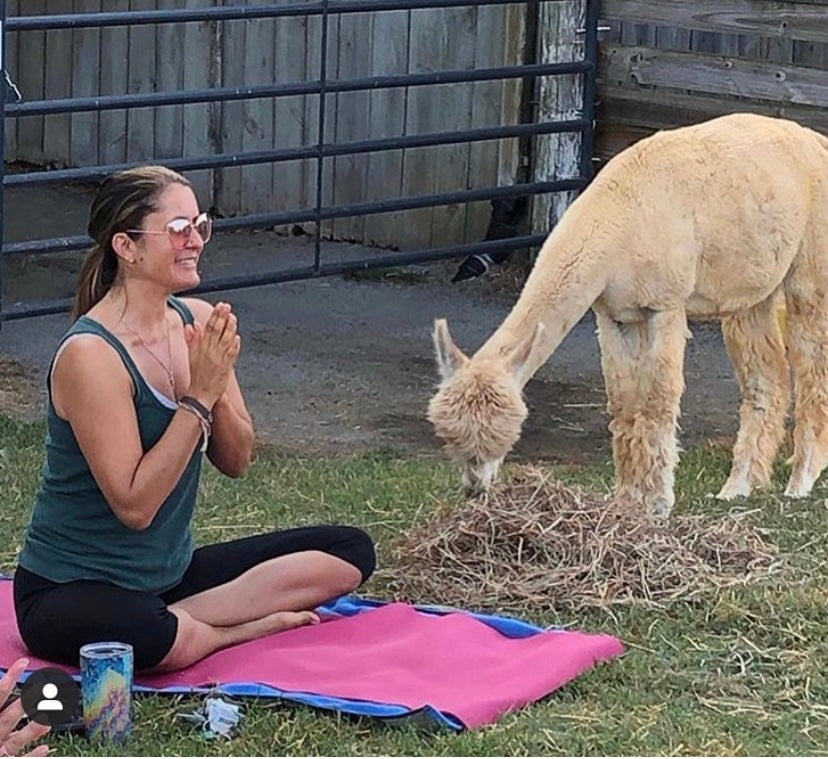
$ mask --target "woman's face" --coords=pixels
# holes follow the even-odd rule
[[[209,238],[209,221],[201,214],[193,191],[185,185],[174,183],[167,187],[158,198],[157,210],[147,216],[141,228],[145,233],[135,239],[136,261],[129,266],[128,274],[153,281],[171,292],[186,290],[199,284],[198,263],[205,244],[205,236]]]

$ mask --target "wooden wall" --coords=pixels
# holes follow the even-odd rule
[[[692,123],[739,109],[785,116],[828,133],[828,0],[602,0],[600,57],[597,155],[602,161],[654,130]],[[6,34],[6,66],[27,100],[313,80],[319,78],[321,22],[318,18],[277,19]],[[318,96],[295,96],[223,103],[173,106],[7,120],[7,159],[59,168],[316,144],[318,137]],[[331,15],[326,63],[329,80],[373,75],[519,64],[525,52],[526,4]],[[521,99],[521,80],[387,89],[328,95],[323,139],[328,143],[518,123]],[[373,153],[325,160],[322,203],[331,205],[513,183],[521,170],[517,139]],[[228,216],[314,207],[316,199],[316,161],[306,160],[193,173],[202,203]],[[324,235],[402,249],[480,240],[491,213],[488,201],[335,220],[325,224]],[[582,40],[572,33],[583,14],[583,0],[542,4],[539,56],[564,60],[580,57]],[[222,0],[7,0],[8,15],[213,6]],[[578,82],[544,78],[537,93],[539,119],[576,116]],[[571,135],[538,139],[535,152],[535,178],[548,179],[570,176]],[[535,227],[542,229],[552,202],[565,203],[563,198],[538,198]],[[258,0],[223,0],[227,5]]]
[[[194,23],[7,34],[6,66],[27,100],[312,80],[319,78],[321,25],[319,17]],[[6,159],[60,167],[148,160],[316,144],[319,99],[315,95],[38,117],[7,120]],[[327,75],[332,81],[381,74],[487,67],[519,63],[523,54],[525,5],[517,5],[344,14],[330,17]],[[387,89],[327,96],[324,141],[338,142],[518,123],[521,80],[501,80],[492,82]],[[513,183],[519,171],[517,140],[380,152],[325,160],[323,202],[327,205]],[[215,206],[225,216],[313,207],[316,201],[316,161],[306,160],[193,173],[203,206]],[[402,249],[483,239],[490,212],[488,201],[338,220],[326,224],[325,235]],[[220,0],[7,0],[7,15],[215,6]],[[225,0],[225,5],[257,4],[258,0]]]
[[[601,34],[597,155],[605,161],[621,149],[653,131],[696,122],[734,111],[750,111],[787,117],[828,134],[828,0],[801,0],[794,2],[759,0],[602,0],[602,23],[611,28]]]

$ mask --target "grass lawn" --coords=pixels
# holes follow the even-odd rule
[[[785,555],[786,570],[763,585],[731,589],[694,604],[676,603],[662,610],[628,607],[573,614],[563,610],[526,608],[525,619],[544,624],[558,624],[619,635],[629,647],[626,656],[598,668],[535,705],[505,717],[489,728],[459,734],[422,732],[271,701],[248,702],[241,736],[231,742],[204,740],[194,727],[174,716],[197,705],[197,699],[137,696],[135,736],[123,747],[95,747],[75,736],[49,741],[59,755],[537,755],[541,754],[684,755],[825,755],[828,744],[828,512],[825,486],[819,484],[812,499],[792,503],[778,497],[781,488],[737,505]],[[227,481],[207,467],[197,525],[199,542],[224,540],[272,528],[328,521],[352,522],[369,530],[378,540],[380,554],[412,521],[424,519],[439,501],[458,500],[455,472],[442,460],[402,458],[387,452],[342,459],[301,459],[276,456],[263,451],[244,481]],[[43,425],[22,424],[0,416],[0,479],[4,501],[0,563],[6,572],[12,569],[29,512],[42,461]],[[730,455],[717,449],[699,449],[685,453],[679,474],[677,512],[721,512],[729,508],[707,496],[723,483]],[[557,472],[569,482],[604,487],[612,474],[607,467]],[[384,598],[382,585],[372,581],[362,592]],[[776,483],[782,482],[786,472],[781,464]]]

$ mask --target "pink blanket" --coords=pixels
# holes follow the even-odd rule
[[[402,706],[414,710],[429,706],[471,728],[494,722],[504,714],[542,698],[597,664],[621,655],[624,649],[620,641],[608,635],[563,631],[545,631],[523,638],[510,638],[468,614],[460,612],[441,615],[426,614],[404,603],[392,603],[351,616],[335,618],[316,626],[292,630],[215,653],[181,673],[136,677],[136,685],[154,689],[198,687],[215,684],[260,683],[282,690],[350,700]],[[11,582],[0,583],[0,668],[5,669],[19,656],[28,655],[17,632],[11,600]],[[32,657],[30,669],[55,665]]]

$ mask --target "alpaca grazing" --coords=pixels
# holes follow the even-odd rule
[[[791,397],[789,362],[795,380],[794,451],[786,496],[806,497],[828,461],[828,138],[788,120],[735,113],[696,125],[655,133],[616,155],[571,205],[543,245],[517,302],[501,325],[470,359],[453,343],[445,319],[436,320],[433,335],[441,384],[429,403],[428,418],[450,455],[463,463],[463,482],[469,490],[485,490],[496,477],[501,461],[518,440],[527,410],[521,395],[526,384],[590,307],[595,313],[612,437],[617,496],[639,502],[659,518],[668,516],[674,504],[674,471],[678,461],[677,425],[684,384],[683,366],[689,319],[721,319],[724,339],[741,389],[740,419],[730,474],[717,496],[729,500],[770,484],[773,463],[782,440]],[[780,332],[775,302],[784,296],[787,307],[787,349]]]

